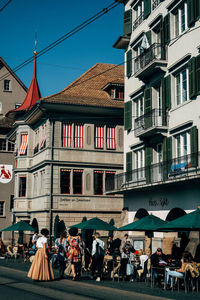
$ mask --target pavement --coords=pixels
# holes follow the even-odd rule
[[[200,299],[200,292],[190,292],[185,294],[184,290],[176,291],[164,291],[160,288],[157,287],[151,288],[150,283],[139,282],[117,281],[102,280],[100,283],[85,277],[80,280],[75,282],[70,279],[58,279],[58,270],[54,270],[55,276],[55,280],[50,282],[37,282],[33,281],[27,277],[27,273],[30,267],[30,263],[25,263],[19,260],[10,259],[8,260],[0,260],[0,300],[21,300],[25,299],[34,300],[49,300],[53,299],[62,300],[66,300],[71,299],[75,300],[96,299],[108,300],[116,299],[114,300],[132,299],[137,300],[141,299],[148,300],[163,300],[176,299],[187,300]]]

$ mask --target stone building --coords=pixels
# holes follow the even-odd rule
[[[14,187],[14,178],[13,174],[14,158],[14,144],[6,140],[6,136],[11,129],[13,121],[5,117],[6,112],[19,106],[22,102],[22,100],[25,96],[27,91],[26,87],[1,57],[0,58],[0,230],[10,225],[12,221],[12,216],[11,212],[13,207]],[[4,232],[3,235],[3,240],[6,242],[10,240],[11,236],[10,232]]]
[[[15,122],[15,126],[9,135],[9,139],[16,142],[15,174],[14,213],[17,219],[38,223],[39,228],[48,227],[51,235],[55,216],[59,215],[60,219],[64,220],[66,227],[81,221],[85,215],[89,219],[96,216],[108,221],[113,218],[117,226],[120,222],[121,213],[123,206],[123,197],[119,195],[105,195],[106,182],[108,178],[112,180],[115,174],[123,170],[123,128],[124,80],[123,67],[98,63],[62,91],[56,94],[41,99],[29,107],[24,117]],[[21,107],[27,107],[26,100]]]
[[[169,221],[196,209],[200,203],[200,173],[199,169],[200,159],[199,153],[200,145],[199,133],[200,129],[200,82],[199,78],[200,58],[200,43],[199,39],[200,33],[199,23],[200,13],[200,4],[199,0],[183,1],[177,1],[167,0],[163,1],[151,0],[131,0],[122,1],[125,7],[124,18],[124,29],[123,34],[115,43],[114,47],[125,50],[125,115],[124,148],[124,173],[116,175],[114,190],[113,185],[106,191],[124,194],[124,206],[128,208],[128,217],[130,222],[150,213]],[[154,235],[162,238],[162,232]]]

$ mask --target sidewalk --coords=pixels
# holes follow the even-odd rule
[[[150,283],[121,281],[120,282],[114,281],[104,280],[98,283],[94,280],[89,280],[86,277],[77,282],[72,282],[71,279],[66,279],[58,280],[58,271],[54,270],[56,280],[53,284],[53,282],[48,282],[36,283],[46,288],[50,287],[56,290],[60,289],[62,290],[67,287],[70,288],[74,287],[86,290],[90,290],[94,289],[100,293],[103,288],[104,293],[109,293],[114,294],[118,292],[118,293],[122,295],[126,294],[126,297],[130,297],[132,292],[133,293],[132,297],[135,297],[139,295],[141,299],[170,299],[178,299],[185,300],[189,299],[191,300],[200,299],[200,292],[189,292],[187,295],[183,290],[177,291],[164,291],[160,288],[156,287],[152,289]],[[15,269],[17,273],[27,281],[31,283],[32,281],[26,277],[28,271],[30,267],[30,263],[25,263],[18,260],[13,260],[0,260],[0,269],[9,269]],[[106,299],[99,294],[97,299]]]

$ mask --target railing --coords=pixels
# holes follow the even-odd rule
[[[134,127],[135,135],[137,136],[148,129],[161,126],[166,126],[167,124],[167,116],[165,111],[160,109],[153,109],[147,113],[135,119],[134,123]]]
[[[142,54],[135,58],[134,63],[134,71],[135,73],[140,70],[142,69],[155,59],[159,60],[164,59],[165,55],[165,47],[160,44],[156,43],[153,43],[148,49],[144,49],[144,51]]]
[[[152,184],[156,184],[173,181],[188,179],[196,175],[200,175],[200,168],[198,167],[200,162],[200,153],[195,153],[177,158],[171,160],[150,165],[150,166],[137,169],[127,172],[115,175],[114,180],[108,181],[106,183],[106,192],[113,192],[125,190],[129,188],[141,187],[147,185]]]
[[[134,20],[133,27],[133,31],[143,22],[144,18],[143,16],[144,16],[143,12],[140,16],[139,15],[135,21]]]
[[[164,0],[154,0],[152,3],[152,10],[153,10]]]

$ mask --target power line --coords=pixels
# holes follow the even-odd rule
[[[2,12],[12,1],[13,0],[9,0],[7,3],[0,8],[0,12]]]
[[[45,54],[45,53],[49,51],[60,44],[67,39],[78,32],[86,27],[90,24],[92,23],[114,8],[120,4],[118,3],[114,2],[108,6],[97,13],[70,31],[55,41],[50,44],[40,51],[38,52],[37,57],[39,57]],[[13,69],[13,72],[16,72],[34,60],[34,55],[26,60],[18,66]],[[6,78],[11,74],[9,72],[0,77],[0,81],[1,81]]]

